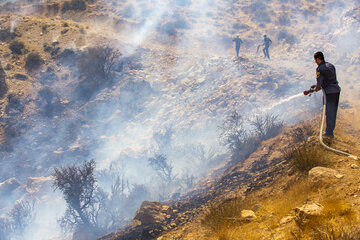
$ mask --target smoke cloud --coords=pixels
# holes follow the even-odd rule
[[[71,234],[64,236],[56,222],[64,213],[66,205],[59,192],[53,192],[51,186],[31,192],[26,187],[30,177],[50,177],[55,167],[80,164],[85,160],[96,159],[98,186],[110,193],[117,176],[121,176],[128,187],[124,193],[129,196],[136,185],[144,185],[150,194],[138,198],[149,197],[153,200],[164,200],[175,195],[180,196],[194,186],[190,180],[198,181],[209,173],[210,169],[223,163],[230,158],[225,146],[220,143],[218,127],[231,112],[236,110],[249,119],[257,115],[274,114],[287,123],[293,123],[302,120],[303,109],[313,113],[321,108],[321,95],[316,93],[312,98],[299,97],[300,93],[315,82],[315,65],[311,55],[317,51],[323,51],[327,60],[337,67],[340,84],[345,92],[354,82],[344,80],[355,73],[349,73],[349,66],[360,63],[358,20],[354,19],[356,1],[347,1],[338,5],[327,4],[318,8],[302,1],[292,4],[281,1],[257,1],[247,5],[239,1],[217,1],[163,0],[141,1],[108,1],[97,2],[111,12],[112,19],[98,20],[97,11],[87,24],[85,43],[78,48],[74,42],[65,47],[68,55],[54,58],[58,68],[42,72],[44,84],[35,83],[36,93],[21,99],[7,112],[7,116],[13,116],[10,120],[2,119],[8,126],[9,140],[1,147],[0,182],[4,185],[8,179],[15,178],[20,183],[13,189],[4,191],[0,184],[0,196],[10,203],[0,208],[0,215],[4,218],[18,199],[30,195],[36,199],[35,218],[28,227],[24,239],[71,239]],[[105,43],[123,54],[116,63],[108,84],[98,88],[91,97],[85,98],[78,89],[80,71],[77,67],[77,62],[87,49]],[[148,161],[159,154],[166,156],[167,163],[172,169],[172,183],[166,185],[160,175]],[[261,43],[265,33],[274,41],[270,51],[271,61],[263,58]],[[236,59],[232,40],[238,34],[244,42],[240,49],[240,57]],[[21,22],[21,17],[11,20],[10,32],[16,31]],[[53,42],[62,41],[61,33],[53,36]],[[48,79],[58,76],[60,71],[62,77],[49,83]],[[32,15],[34,10],[27,10],[23,15]],[[20,106],[33,106],[22,111]],[[100,35],[107,39],[99,39],[93,36]],[[15,118],[27,115],[27,119]],[[354,95],[350,94],[344,100],[349,99]]]

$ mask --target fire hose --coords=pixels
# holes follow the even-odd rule
[[[345,155],[355,160],[360,160],[360,156],[356,156],[346,152],[330,147],[323,142],[323,137],[322,133],[323,131],[325,118],[326,112],[326,94],[324,90],[325,89],[322,89],[323,93],[323,110],[321,122],[319,137],[320,142],[322,146],[329,150],[339,154]],[[311,96],[311,92],[312,94],[315,90],[315,88],[310,88],[310,90],[304,92],[305,95],[307,95]]]

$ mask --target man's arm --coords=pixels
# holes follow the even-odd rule
[[[324,79],[324,77],[322,73],[318,70],[317,69],[316,76],[317,84],[313,86],[317,87],[315,89],[315,91],[317,91],[321,90]]]

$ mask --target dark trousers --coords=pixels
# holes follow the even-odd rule
[[[263,50],[265,57],[268,57],[266,58],[270,59],[269,53],[269,49],[270,48],[267,47],[263,48]]]
[[[331,94],[326,94],[326,135],[333,135],[333,132],[335,128],[336,122],[337,112],[339,100],[340,93],[329,93]]]
[[[239,55],[240,46],[236,46],[236,50],[237,58]]]

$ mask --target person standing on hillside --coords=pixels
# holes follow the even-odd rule
[[[236,36],[236,38],[235,38],[231,41],[235,42],[235,48],[237,57],[239,57],[239,53],[240,47],[243,42],[239,37],[240,36]]]
[[[316,70],[316,76],[317,84],[310,87],[314,88],[316,92],[322,89],[324,90],[325,97],[326,101],[326,130],[323,136],[333,138],[334,136],[334,131],[336,123],[336,119],[338,106],[340,93],[341,89],[338,83],[336,75],[336,69],[332,64],[325,61],[324,56],[322,52],[316,52],[314,55],[314,60],[318,66]],[[304,94],[307,95],[311,92],[308,91],[304,91]]]
[[[264,55],[264,57],[268,57],[266,58],[270,59],[269,52],[269,48],[272,43],[271,39],[266,36],[268,35],[264,35],[264,45],[263,43],[264,47],[263,49]]]

